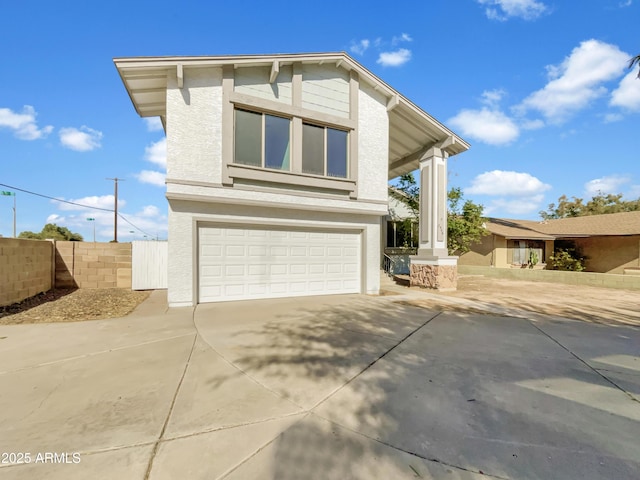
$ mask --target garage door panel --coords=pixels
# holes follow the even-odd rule
[[[331,232],[308,229],[288,229],[278,227],[250,228],[243,226],[211,226],[199,227],[199,302],[294,296],[360,292],[360,251],[361,235],[358,231],[342,232]]]
[[[295,275],[306,275],[307,273],[307,265],[305,264],[293,264],[289,266],[289,270],[290,274]]]
[[[259,265],[261,264],[255,265],[249,265],[248,270],[249,275],[253,277],[260,276],[266,276],[267,274],[267,265]]]

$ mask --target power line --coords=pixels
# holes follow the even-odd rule
[[[148,236],[149,237],[153,238],[153,235],[152,235],[136,226],[120,213],[118,213],[118,216],[124,220],[126,222],[135,228],[142,233]]]
[[[0,186],[15,190],[32,195],[68,204],[85,208],[109,212],[115,212],[115,210],[111,209],[87,205],[82,204],[65,200],[34,192],[28,190],[5,184],[1,183],[0,182]],[[121,213],[117,213],[117,215],[130,225],[140,232],[146,235],[151,238],[154,236],[138,227],[130,221],[123,215]]]
[[[113,212],[115,210],[110,209],[92,206],[80,204],[75,202],[68,201],[38,193],[30,191],[16,187],[5,184],[0,183],[0,186],[2,186],[29,194],[49,199],[59,202],[65,203],[86,208],[105,211],[109,212]]]

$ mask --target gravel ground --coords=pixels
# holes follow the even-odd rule
[[[133,291],[125,289],[110,288],[106,289],[57,289],[36,295],[18,303],[0,308],[0,325],[36,323],[69,322],[124,317],[132,311],[150,295],[150,291]]]
[[[445,296],[462,298],[549,315],[597,323],[640,326],[640,291],[572,285],[554,283],[510,280],[462,274],[459,278],[458,290],[454,292],[439,293]]]

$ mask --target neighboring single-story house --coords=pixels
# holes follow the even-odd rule
[[[459,261],[460,265],[492,266],[500,268],[519,268],[528,264],[531,252],[534,252],[538,262],[537,268],[544,268],[549,258],[553,254],[555,236],[537,231],[533,227],[525,226],[516,220],[493,218],[488,218],[484,225],[489,234],[483,237],[480,243],[472,245],[470,251],[460,256]]]
[[[160,116],[167,136],[168,262],[168,298],[170,306],[188,306],[203,302],[342,293],[378,293],[380,288],[381,218],[388,214],[387,180],[420,168],[422,176],[420,248],[411,263],[412,283],[435,288],[456,287],[456,258],[447,256],[446,243],[447,158],[470,148],[465,141],[344,53],[240,56],[118,58],[113,60],[138,114],[143,117]]]
[[[597,215],[538,221],[512,220],[492,218],[488,219],[486,226],[491,234],[483,238],[482,242],[473,246],[471,251],[459,257],[459,265],[480,265],[507,268],[518,268],[527,263],[530,250],[535,251],[541,263],[545,263],[553,252],[554,248],[563,242],[573,244],[586,259],[585,266],[587,271],[594,272],[623,274],[627,270],[640,268],[640,212],[624,212],[612,214]]]

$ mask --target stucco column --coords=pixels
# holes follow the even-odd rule
[[[440,148],[433,147],[426,152],[420,160],[420,183],[419,246],[417,255],[411,257],[410,273],[411,277],[411,285],[442,290],[451,290],[457,287],[457,257],[448,255],[447,242],[447,162],[448,154]]]

